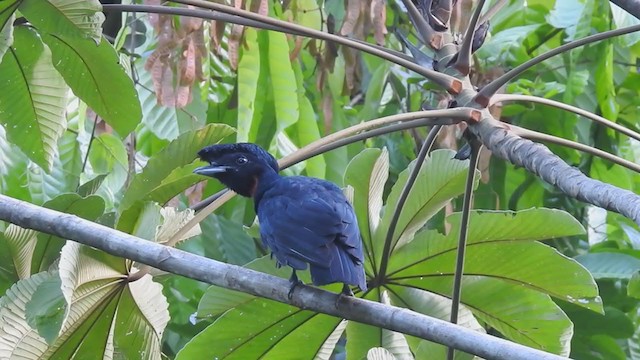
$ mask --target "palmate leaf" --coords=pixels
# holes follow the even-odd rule
[[[68,311],[58,337],[42,356],[44,358],[69,358],[74,357],[99,358],[112,358],[115,352],[126,358],[137,358],[142,354],[149,359],[160,359],[160,339],[168,320],[167,302],[162,294],[160,285],[152,282],[149,274],[134,282],[125,281],[131,262],[73,242],[68,242],[63,249],[60,262],[60,274],[62,294],[68,305]]]
[[[598,312],[602,312],[602,304],[593,278],[580,264],[562,255],[552,248],[536,241],[559,236],[567,236],[584,233],[582,226],[568,214],[559,210],[543,209],[531,209],[519,212],[472,212],[469,228],[465,273],[463,280],[462,302],[478,317],[512,340],[553,352],[567,355],[571,332],[571,324],[567,317],[546,294]],[[423,231],[417,234],[413,240],[393,253],[389,263],[388,280],[391,284],[426,290],[450,297],[453,280],[460,215],[456,214],[448,218],[454,230],[446,236],[433,231]],[[539,325],[540,319],[545,319],[544,326]]]
[[[411,240],[416,232],[449,201],[463,193],[468,165],[468,161],[460,161],[453,158],[455,152],[448,150],[436,150],[431,153],[421,168],[415,183],[410,192],[398,221],[393,237],[392,245],[396,244],[401,245]],[[414,166],[414,162],[400,174],[385,203],[384,214],[374,236],[373,243],[377,261],[381,255],[387,232],[399,197],[403,187],[407,180],[410,169]]]
[[[46,170],[50,170],[57,152],[57,141],[62,135],[66,126],[66,121],[64,115],[66,100],[67,87],[63,79],[51,63],[51,54],[48,48],[44,46],[33,29],[23,26],[14,28],[14,42],[3,58],[0,64],[0,88],[12,90],[0,92],[0,106],[3,110],[0,114],[0,123],[5,126],[8,139],[17,146],[33,161]]]

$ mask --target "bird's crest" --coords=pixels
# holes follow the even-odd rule
[[[279,171],[279,167],[275,158],[269,153],[258,145],[251,143],[236,143],[234,144],[221,144],[208,146],[199,151],[198,155],[201,160],[208,162],[229,153],[240,153],[251,154],[262,160],[275,170],[277,172]]]

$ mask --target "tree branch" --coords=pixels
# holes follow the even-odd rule
[[[501,123],[496,120],[485,109],[483,120],[478,123],[470,123],[469,128],[493,154],[514,164],[525,168],[547,182],[555,186],[568,195],[577,199],[621,214],[633,220],[636,224],[640,225],[640,196],[630,191],[621,189],[606,183],[592,179],[583,174],[577,169],[567,164],[545,146],[522,138],[507,129],[507,125]]]
[[[357,298],[340,296],[314,287],[302,286],[288,299],[289,284],[287,280],[233,265],[226,264],[135,237],[93,222],[8,197],[0,194],[0,220],[4,220],[22,227],[51,234],[97,248],[113,255],[123,257],[173,273],[208,283],[289,304],[302,308],[380,327],[440,343],[488,359],[525,359],[558,360],[562,357],[478,332],[405,309]]]

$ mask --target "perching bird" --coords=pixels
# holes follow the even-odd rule
[[[277,261],[278,266],[290,266],[293,270],[290,280],[291,284],[289,294],[291,298],[294,289],[300,282],[297,277],[296,270],[305,270],[309,264],[313,285],[322,285],[339,282],[344,283],[343,294],[352,294],[348,285],[358,286],[362,291],[367,289],[363,263],[363,251],[361,238],[354,211],[339,187],[328,181],[302,176],[283,177],[278,174],[279,168],[277,162],[273,156],[257,145],[250,143],[239,143],[208,146],[198,152],[198,157],[210,165],[195,169],[194,173],[215,178],[240,195],[253,198],[255,208],[260,224],[260,232],[263,244],[271,250]]]

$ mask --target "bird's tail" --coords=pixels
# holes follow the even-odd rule
[[[332,255],[330,263],[326,266],[322,266],[311,264],[310,269],[312,281],[314,285],[323,285],[341,282],[349,285],[358,286],[363,292],[367,289],[365,272],[362,263],[357,259],[355,259],[342,249],[334,245],[331,249]]]

